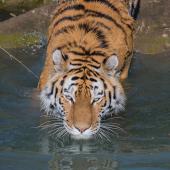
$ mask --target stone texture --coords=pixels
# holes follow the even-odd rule
[[[164,52],[169,50],[170,48],[170,22],[169,18],[170,14],[170,1],[164,0],[142,0],[141,7],[140,15],[136,23],[135,44],[135,50],[140,52],[143,53],[150,53],[152,54]],[[35,9],[18,16],[2,22],[0,22],[0,35],[3,34],[25,33],[38,32],[42,33],[46,35],[47,30],[50,19],[50,15],[51,15],[54,8],[56,7],[57,3],[52,3],[52,4],[38,8]]]

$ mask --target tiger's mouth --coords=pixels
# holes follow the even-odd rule
[[[81,128],[81,129],[75,126],[70,127],[67,122],[64,121],[63,123],[64,127],[69,134],[70,134],[72,138],[77,139],[89,139],[95,136],[95,135],[98,131],[100,128],[100,123],[97,123],[99,124],[95,126],[97,127],[93,127],[92,125],[88,128]]]
[[[41,127],[44,131],[46,129],[49,135],[50,136],[51,136],[58,140],[59,139],[63,139],[69,137],[70,137],[77,140],[84,139],[82,140],[95,139],[102,141],[107,141],[111,142],[112,138],[112,137],[119,136],[120,133],[126,133],[120,126],[120,124],[113,121],[117,117],[110,117],[101,118],[100,121],[94,126],[96,127],[90,126],[89,128],[81,130],[77,128],[74,126],[70,127],[66,120],[60,117],[49,115],[50,116],[46,116],[46,121],[40,125],[40,129]],[[118,118],[120,119],[120,115],[119,117]]]
[[[88,114],[86,113],[88,112],[84,112],[85,117],[83,119],[82,116],[84,109],[85,110],[82,106],[78,105],[78,108],[83,110],[79,110],[79,112],[71,112],[71,109],[69,114],[63,114],[58,108],[58,107],[53,105],[47,110],[49,111],[45,113],[46,115],[47,120],[44,124],[40,125],[40,127],[47,130],[49,134],[49,135],[55,137],[55,139],[59,139],[64,138],[69,136],[74,139],[78,140],[82,139],[85,140],[95,138],[93,139],[110,140],[110,137],[114,135],[118,136],[119,133],[116,131],[123,131],[119,124],[111,122],[110,123],[106,122],[113,116],[113,118],[116,116],[115,111],[110,111],[106,113],[104,114],[106,115],[99,115],[95,117],[93,117],[93,122],[92,119],[92,113]],[[83,106],[87,108],[87,105]],[[78,110],[77,108],[74,109]]]
[[[77,128],[73,127],[74,128],[69,129],[66,127],[65,127],[68,133],[70,134],[72,138],[77,139],[88,139],[92,138],[94,134],[93,135],[93,130],[90,128],[82,132],[80,132]]]

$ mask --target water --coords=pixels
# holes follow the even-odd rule
[[[39,125],[40,119],[40,111],[38,95],[36,88],[38,81],[15,61],[10,59],[0,50],[0,170],[89,170],[170,170],[170,90],[169,86],[170,82],[170,57],[168,53],[162,53],[154,56],[141,54],[136,53],[128,80],[125,83],[128,100],[123,126],[128,134],[112,140],[111,144],[105,143],[101,144],[93,140],[89,141],[75,141],[71,140],[63,144],[47,138],[46,134],[35,128]],[[42,61],[44,49],[40,49],[32,50],[30,47],[25,49],[11,49],[10,52],[20,59],[39,76],[42,66]]]

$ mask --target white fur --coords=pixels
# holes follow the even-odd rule
[[[118,63],[118,59],[116,55],[113,55],[109,57],[106,62],[105,65],[107,68],[107,69],[111,70],[115,69],[118,65],[119,61]]]
[[[52,56],[53,58],[53,60],[56,65],[60,65],[61,63],[62,58],[62,54],[60,50],[55,50]]]
[[[72,128],[68,126],[66,122],[64,122],[64,126],[69,134],[71,134],[71,136],[75,139],[88,139],[93,137],[93,135],[97,133],[100,127],[100,123],[98,126],[98,127],[95,128],[95,130],[90,127],[90,128],[86,130],[82,133],[74,127],[72,127]]]

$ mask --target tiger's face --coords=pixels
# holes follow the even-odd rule
[[[63,119],[63,125],[67,132],[76,138],[89,138],[96,134],[100,130],[101,121],[105,116],[110,114],[117,113],[124,109],[125,103],[125,95],[122,87],[117,77],[116,77],[114,69],[117,65],[117,57],[115,56],[110,57],[107,62],[104,63],[107,67],[109,71],[106,71],[102,68],[96,69],[92,69],[87,66],[72,66],[68,65],[68,70],[60,72],[58,68],[60,67],[58,62],[61,61],[62,54],[58,51],[53,57],[54,59],[54,67],[58,67],[57,68],[58,73],[54,73],[41,93],[41,99],[44,110],[49,114],[62,117]]]

